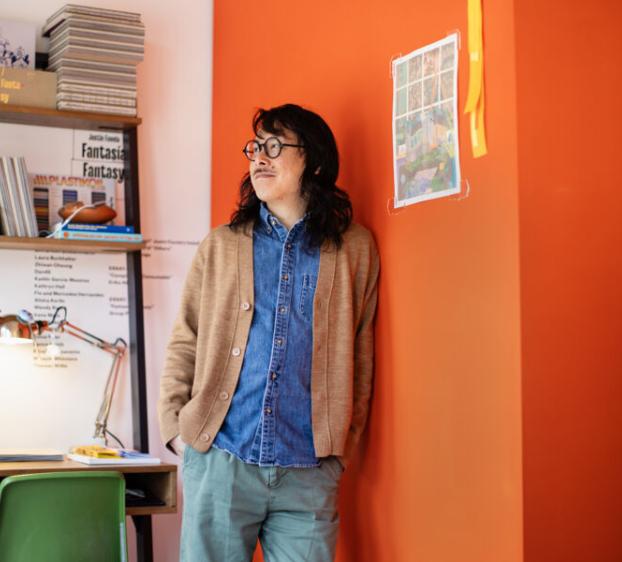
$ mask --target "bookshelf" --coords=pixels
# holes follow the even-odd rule
[[[128,289],[130,332],[130,356],[132,384],[133,432],[134,448],[148,453],[148,429],[147,424],[143,313],[141,256],[139,251],[145,244],[112,243],[96,241],[61,240],[38,238],[27,238],[0,236],[0,248],[23,250],[44,250],[86,252],[123,252],[127,254]],[[87,113],[7,105],[0,105],[0,123],[7,123],[71,129],[122,131],[126,150],[125,171],[125,204],[126,224],[134,226],[136,232],[140,232],[140,219],[138,173],[137,128],[141,122],[141,118],[130,118],[113,115]]]
[[[129,351],[133,432],[133,448],[143,452],[149,452],[148,435],[147,400],[144,336],[141,250],[144,244],[49,239],[41,238],[24,238],[0,236],[0,248],[25,251],[46,250],[69,252],[121,252],[126,254],[127,264],[129,319]],[[138,171],[137,128],[142,119],[112,115],[59,110],[0,104],[0,123],[72,129],[112,131],[123,134],[125,153],[125,210],[126,224],[134,226],[136,232],[140,232],[140,217]],[[138,510],[132,514],[137,533],[138,561],[143,562],[153,560],[151,517],[149,510]]]
[[[0,235],[0,249],[35,250],[65,251],[84,252],[136,252],[141,250],[145,247],[145,243],[133,243],[77,240],[64,240],[43,238],[13,237],[4,236]]]
[[[0,122],[18,124],[46,126],[75,129],[124,131],[136,128],[142,122],[141,118],[71,111],[61,111],[54,109],[0,104]]]

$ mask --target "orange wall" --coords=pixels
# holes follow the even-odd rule
[[[522,515],[516,120],[513,9],[511,0],[492,1],[486,10],[487,87],[490,156],[476,161],[469,154],[465,119],[461,118],[462,172],[471,184],[471,195],[464,200],[444,199],[411,206],[389,217],[386,201],[392,196],[391,99],[390,60],[460,29],[466,46],[466,0],[438,0],[434,2],[318,0],[312,3],[269,0],[261,2],[216,0],[215,8],[212,224],[226,222],[236,201],[238,182],[247,165],[239,149],[251,134],[250,121],[254,108],[294,101],[320,112],[333,127],[342,153],[340,184],[352,195],[356,219],[372,230],[378,242],[382,265],[377,326],[377,369],[370,427],[358,458],[344,477],[341,501],[342,529],[339,545],[340,562],[517,562],[522,560]],[[460,54],[460,106],[465,102],[467,53]]]
[[[622,4],[617,0],[583,2],[522,0],[516,6],[520,204],[523,370],[525,534],[525,562],[619,562],[622,558],[622,365],[621,342],[622,328],[622,194],[619,175],[622,115],[620,99],[622,56]]]

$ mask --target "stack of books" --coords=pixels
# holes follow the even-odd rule
[[[0,157],[0,230],[3,235],[21,237],[38,237],[37,223],[28,177],[25,161],[23,157]]]
[[[67,4],[49,18],[43,28],[43,35],[50,37],[48,70],[56,71],[58,80],[57,109],[95,112],[131,116],[136,116],[136,65],[144,59],[144,26],[138,13]]]

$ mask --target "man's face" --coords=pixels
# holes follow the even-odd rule
[[[304,154],[301,148],[284,146],[279,156],[275,158],[267,157],[264,148],[257,154],[255,160],[251,161],[249,170],[253,187],[258,198],[269,206],[271,203],[278,204],[295,205],[299,206],[300,197],[300,182],[305,166]],[[276,137],[284,144],[300,144],[296,134],[284,128],[283,133],[277,134],[268,133],[260,130],[255,139],[262,144],[267,138]]]

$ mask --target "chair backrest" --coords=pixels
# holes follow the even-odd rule
[[[73,471],[22,475],[7,477],[0,482],[0,561],[5,562],[127,562],[125,521],[125,481],[120,473],[99,471]]]

